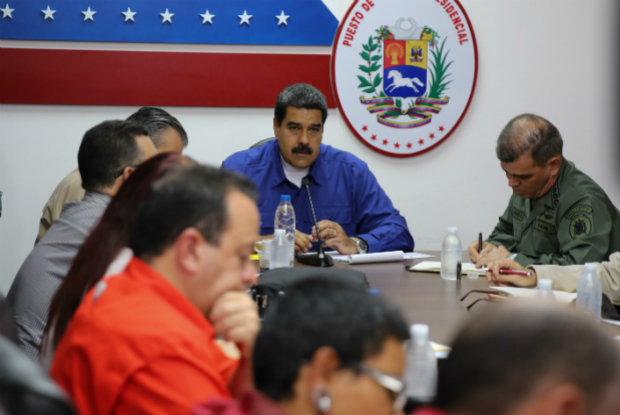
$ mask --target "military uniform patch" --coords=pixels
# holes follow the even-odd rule
[[[586,237],[591,233],[592,228],[592,224],[590,218],[584,214],[581,213],[574,216],[570,224],[570,234],[573,239],[578,239]]]
[[[585,205],[578,205],[580,206],[576,206],[569,211],[566,216],[568,219],[572,218],[575,214],[580,213],[584,213],[591,214],[593,211],[592,207]]]
[[[513,217],[518,220],[521,221],[522,221],[525,215],[526,214],[522,211],[513,207]]]
[[[546,223],[553,225],[555,225],[556,212],[554,211],[545,211],[544,213],[537,217],[537,219]]]
[[[556,230],[555,226],[552,225],[539,220],[535,220],[534,225],[534,229],[535,229],[541,232],[551,234],[556,234]]]

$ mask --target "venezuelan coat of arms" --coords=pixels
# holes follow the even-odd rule
[[[464,116],[472,99],[477,77],[477,49],[475,36],[468,17],[458,0],[356,0],[339,26],[333,46],[331,71],[333,87],[339,108],[347,124],[360,140],[374,150],[389,156],[406,157],[418,155],[433,149],[448,138],[457,127]]]

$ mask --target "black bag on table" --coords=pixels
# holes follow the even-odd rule
[[[309,277],[316,277],[339,278],[363,289],[368,289],[369,285],[366,276],[363,272],[349,269],[335,268],[323,268],[298,267],[294,268],[280,268],[263,272],[258,283],[251,288],[252,299],[258,303],[260,317],[264,316],[271,302],[279,295],[285,294],[287,286],[301,279]]]

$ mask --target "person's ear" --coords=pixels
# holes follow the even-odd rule
[[[280,126],[277,120],[274,116],[273,121],[273,127],[274,135],[277,140],[279,140]]]
[[[562,157],[557,155],[552,157],[547,161],[547,166],[549,169],[551,173],[551,175],[556,175],[558,174],[562,164]]]
[[[308,366],[309,385],[312,389],[327,385],[341,365],[338,354],[332,347],[324,346],[315,351]]]
[[[318,349],[313,355],[310,362],[304,369],[304,373],[307,377],[306,390],[306,394],[310,398],[317,414],[324,414],[330,411],[332,401],[332,396],[329,386],[340,366],[340,360],[337,353],[332,347],[325,346]]]
[[[585,415],[587,412],[587,405],[585,393],[575,385],[569,384],[562,384],[555,387],[544,394],[542,407],[540,413],[548,415]]]
[[[127,181],[131,174],[135,171],[135,167],[129,166],[123,170],[122,179],[123,177],[123,183]]]
[[[199,271],[203,261],[205,242],[201,233],[196,228],[186,228],[179,236],[175,242],[175,254],[177,266],[183,270],[185,274],[192,276],[197,274]]]

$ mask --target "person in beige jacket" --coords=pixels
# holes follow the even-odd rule
[[[585,265],[571,265],[567,266],[551,265],[531,265],[526,268],[511,259],[505,259],[489,264],[489,270],[486,275],[488,281],[501,286],[509,285],[532,288],[536,287],[539,279],[552,279],[552,289],[569,292],[576,292],[579,281],[585,270]],[[603,293],[607,295],[614,304],[620,304],[620,252],[616,252],[610,255],[609,261],[596,264],[596,271],[602,285]],[[522,276],[511,274],[499,274],[499,269],[525,270],[530,272],[530,276]]]
[[[176,152],[181,153],[188,144],[187,134],[178,120],[163,109],[154,107],[142,107],[141,109],[129,116],[127,120],[136,122],[146,128],[158,152]],[[71,202],[84,199],[85,191],[82,187],[82,182],[79,171],[76,169],[61,180],[45,205],[43,209],[39,225],[39,232],[35,242],[35,245],[43,238],[53,223],[60,215],[65,204]]]

